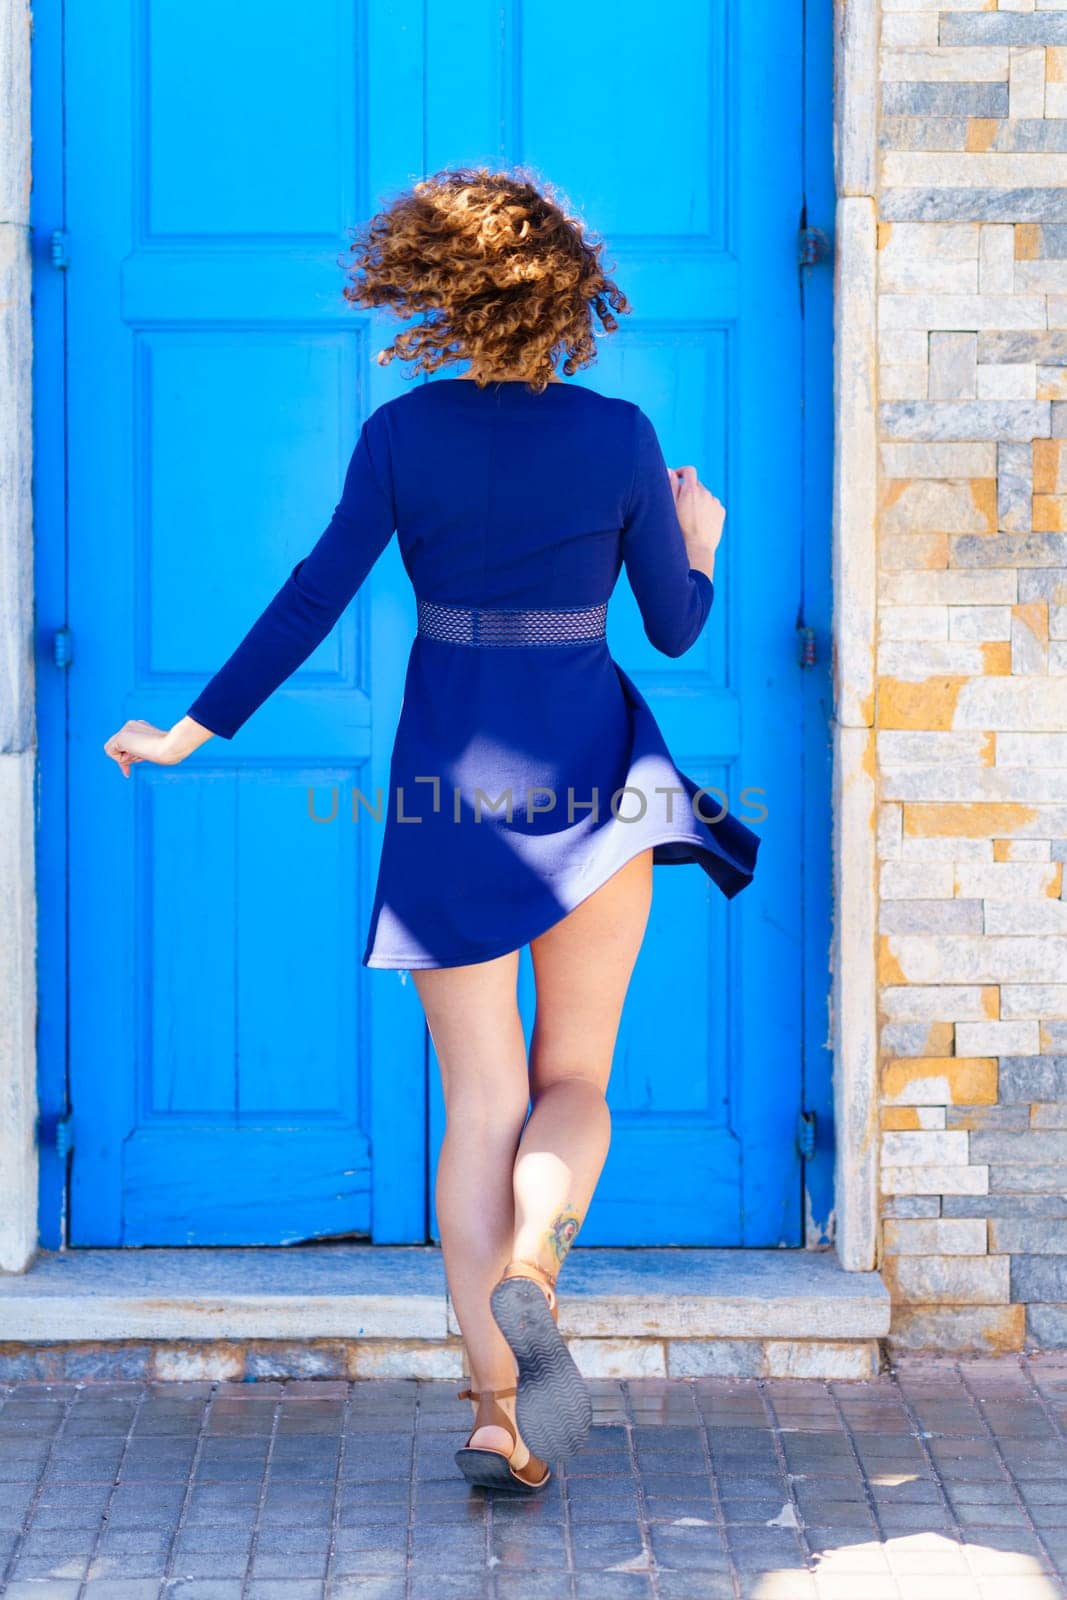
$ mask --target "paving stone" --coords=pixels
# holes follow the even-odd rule
[[[180,1579],[168,1588],[168,1600],[173,1596],[175,1600],[241,1600],[242,1584],[238,1580],[212,1579],[196,1579],[188,1580]]]
[[[83,1591],[82,1600],[155,1600],[161,1591],[162,1586],[156,1579],[97,1579],[88,1581]]]
[[[5,1587],[3,1593],[6,1600],[76,1600],[81,1585],[78,1581],[65,1579],[46,1579],[37,1581],[11,1581]]]
[[[406,1550],[407,1540],[407,1518],[402,1522],[398,1521],[393,1523],[365,1519],[354,1527],[338,1529],[336,1537],[336,1549],[341,1552],[372,1550],[389,1550],[402,1552]]]
[[[329,1600],[405,1600],[405,1583],[403,1578],[391,1578],[380,1575],[335,1579],[330,1582],[328,1588]]]
[[[224,1579],[245,1578],[248,1565],[247,1550],[235,1549],[227,1551],[217,1551],[210,1554],[192,1552],[185,1550],[175,1557],[172,1564],[174,1573],[182,1578],[213,1578]]]
[[[321,1600],[324,1588],[323,1582],[312,1579],[252,1579],[246,1587],[244,1600]]]
[[[491,1580],[487,1577],[479,1581],[470,1575],[444,1572],[435,1572],[426,1574],[416,1574],[412,1579],[409,1591],[409,1600],[480,1600],[480,1596],[489,1596]]]
[[[506,1572],[498,1568],[496,1575],[496,1589],[498,1600],[572,1600],[571,1578],[565,1573],[528,1572],[522,1573]]]
[[[651,1548],[658,1565],[671,1569],[726,1573],[730,1571],[734,1536],[742,1540],[746,1530],[742,1528],[731,1529],[729,1543],[723,1531],[714,1527],[698,1526],[684,1522],[679,1524],[653,1526],[651,1530]]]
[[[419,1404],[376,1381],[354,1385],[347,1410],[331,1379],[300,1383],[209,1387],[185,1425],[215,1429],[199,1443],[217,1448],[213,1470],[239,1465],[267,1411],[280,1404],[292,1425],[264,1482],[265,1456],[254,1452],[254,1480],[197,1479],[185,1504],[186,1481],[51,1482],[38,1501],[23,1497],[8,1532],[5,1600],[78,1600],[79,1579],[89,1578],[80,1600],[240,1600],[409,1600],[413,1597],[514,1600],[737,1597],[761,1600],[876,1600],[880,1592],[951,1599],[955,1582],[998,1584],[988,1600],[1015,1600],[1015,1586],[1067,1565],[1067,1358],[1013,1354],[999,1359],[902,1357],[894,1370],[863,1381],[731,1378],[604,1380],[596,1396],[599,1420],[586,1449],[557,1473],[545,1497],[529,1502],[470,1490],[450,1460],[469,1419],[451,1384],[418,1383]],[[107,1460],[121,1459],[138,1385],[106,1385],[83,1414]],[[66,1390],[56,1416],[81,1403]],[[23,1390],[6,1389],[9,1416]],[[361,1482],[351,1470],[372,1470],[378,1475]],[[63,1524],[81,1506],[79,1525]]]
[[[292,1551],[284,1553],[255,1554],[251,1569],[252,1579],[278,1579],[321,1580],[325,1578],[328,1561],[328,1552],[324,1545],[318,1552]]]
[[[341,1577],[364,1577],[372,1575],[386,1575],[405,1572],[407,1564],[405,1555],[398,1551],[385,1549],[366,1551],[335,1552],[330,1567],[331,1575]],[[441,1573],[442,1580],[447,1575]]]
[[[634,1573],[601,1572],[594,1576],[577,1574],[575,1592],[578,1600],[647,1600],[654,1592],[651,1586],[652,1579],[649,1575]]]

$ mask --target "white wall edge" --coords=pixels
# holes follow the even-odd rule
[[[37,1210],[38,1168],[36,1141],[37,1110],[35,1033],[36,1017],[34,854],[34,812],[33,803],[35,751],[0,753],[0,1271],[22,1272],[32,1260],[38,1244]]]
[[[837,186],[834,315],[834,428],[832,544],[833,774],[833,930],[831,948],[831,1033],[835,1122],[835,1201],[838,1257],[846,1270],[863,1271],[875,1266],[878,1236],[878,1059],[876,773],[874,716],[877,609],[877,242],[878,0],[835,0],[835,177]]]
[[[0,1271],[24,1271],[37,1249],[36,1052],[36,910],[34,796],[35,760],[33,656],[32,409],[31,365],[32,337],[29,208],[30,164],[30,12],[25,0],[4,0],[0,7]]]

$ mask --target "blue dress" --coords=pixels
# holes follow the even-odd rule
[[[676,766],[644,695],[610,653],[605,638],[505,644],[457,642],[422,632],[412,641],[392,755],[378,877],[362,962],[367,967],[413,969],[476,963],[516,950],[558,921],[637,853],[652,845],[655,864],[698,863],[728,898],[753,878],[760,837]],[[658,437],[641,407],[573,382],[551,382],[540,395],[511,379],[480,388],[471,379],[449,377],[419,384],[379,406],[362,425],[333,518],[186,714],[227,740],[333,628],[394,532],[422,614],[444,606],[549,611],[605,606],[624,565],[650,642],[665,655],[678,657],[694,644],[708,620],[713,581],[690,566]]]

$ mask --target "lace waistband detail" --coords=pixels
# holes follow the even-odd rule
[[[584,608],[549,609],[526,609],[486,608],[444,605],[420,599],[417,603],[419,633],[446,642],[469,645],[496,646],[516,645],[523,646],[582,642],[606,637],[607,602]]]

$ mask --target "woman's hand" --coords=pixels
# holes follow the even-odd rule
[[[130,719],[104,743],[104,752],[119,764],[126,778],[133,763],[145,760],[164,765],[176,765],[208,738],[213,736],[210,730],[204,728],[192,718],[184,717],[169,730],[162,730],[142,719]]]
[[[691,565],[713,576],[714,560],[717,547],[721,539],[726,513],[722,504],[699,480],[695,467],[685,466],[668,471],[677,514],[685,539]]]

